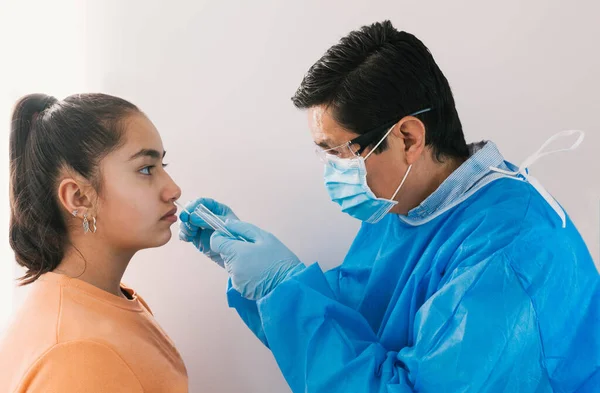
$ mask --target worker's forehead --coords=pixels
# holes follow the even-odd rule
[[[352,137],[356,135],[343,127],[333,118],[330,108],[324,105],[312,107],[308,109],[308,121],[309,127],[312,137],[316,144],[321,144],[325,143],[331,146],[336,143],[339,144],[347,142]]]

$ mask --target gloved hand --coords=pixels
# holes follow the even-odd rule
[[[223,261],[219,253],[212,251],[210,247],[210,239],[214,231],[201,217],[194,213],[195,209],[201,204],[205,206],[216,215],[224,221],[227,219],[238,219],[231,209],[227,206],[209,198],[200,198],[187,204],[185,208],[192,213],[191,215],[184,211],[180,213],[180,218],[181,222],[179,236],[180,240],[193,243],[196,248],[205,255],[218,264],[223,267]]]
[[[212,251],[221,254],[226,269],[231,279],[232,285],[243,297],[252,300],[257,300],[267,295],[280,283],[292,275],[304,269],[305,265],[301,263],[297,256],[283,244],[273,235],[251,224],[236,220],[226,220],[226,228],[235,236],[241,236],[249,242],[245,242],[231,238],[217,231],[211,236],[210,247]]]

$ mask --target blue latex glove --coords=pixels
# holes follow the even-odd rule
[[[257,300],[267,295],[280,283],[292,275],[304,269],[305,265],[301,263],[297,256],[273,235],[251,224],[236,220],[226,220],[226,227],[233,235],[242,237],[249,242],[245,242],[231,238],[221,233],[217,232],[211,236],[210,247],[213,251],[221,254],[226,269],[231,279],[232,286],[244,297],[251,300]]]
[[[214,231],[201,217],[194,213],[195,209],[201,204],[205,206],[216,215],[224,221],[227,219],[238,219],[231,209],[227,206],[209,198],[200,198],[192,202],[188,203],[185,207],[188,211],[192,213],[191,215],[184,211],[180,213],[180,218],[181,222],[179,236],[180,240],[190,242],[201,252],[223,268],[223,261],[219,253],[212,251],[210,247],[210,239]]]

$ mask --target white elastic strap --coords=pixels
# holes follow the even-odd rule
[[[394,200],[400,190],[407,178],[411,170],[412,166],[412,163],[408,168],[400,184],[397,189],[393,195],[390,200]]]
[[[534,153],[525,159],[525,161],[519,166],[517,171],[508,171],[494,167],[489,167],[490,170],[510,176],[514,176],[521,174],[538,192],[561,218],[563,228],[566,228],[566,214],[559,204],[537,180],[527,174],[527,168],[535,163],[536,161],[545,156],[556,153],[561,152],[571,151],[579,147],[579,145],[583,142],[585,134],[582,130],[567,130],[558,133],[550,138]],[[545,148],[557,139],[577,134],[580,136],[577,139],[570,147],[543,152]]]
[[[585,133],[580,130],[567,130],[558,133],[549,138],[537,151],[525,159],[519,167],[517,171],[507,171],[494,167],[490,167],[491,170],[508,175],[514,176],[520,173],[525,177],[527,177],[526,169],[533,165],[536,161],[545,156],[556,153],[561,152],[571,151],[579,147],[579,145],[584,141]],[[579,134],[578,138],[570,147],[544,152],[544,149],[553,142],[558,139],[564,137],[573,135],[575,134]]]
[[[392,131],[396,124],[393,125],[393,126],[389,128],[389,129],[376,145],[374,147],[364,158],[364,160],[368,159],[371,154],[376,151],[376,150],[383,142]]]

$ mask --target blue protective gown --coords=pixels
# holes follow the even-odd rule
[[[256,302],[244,299],[230,286],[228,290],[229,305],[236,308],[244,321],[272,352],[293,392],[325,393],[353,392],[600,392],[600,279],[589,252],[576,228],[567,216],[565,229],[561,219],[543,196],[545,191],[539,187],[535,188],[522,176],[509,177],[489,170],[490,165],[510,171],[515,167],[504,160],[492,142],[483,145],[428,198],[406,216],[390,214],[377,224],[363,224],[343,264],[324,273],[316,263],[282,283],[266,297]]]

